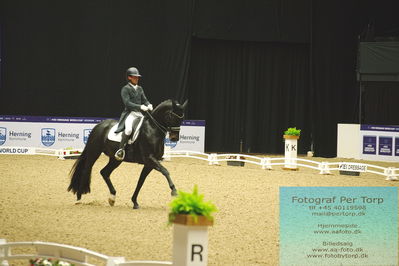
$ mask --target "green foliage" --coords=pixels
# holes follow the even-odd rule
[[[172,223],[174,219],[176,214],[187,214],[192,216],[195,222],[199,221],[198,220],[198,216],[204,216],[208,219],[213,221],[212,213],[218,210],[213,203],[204,201],[204,195],[198,193],[198,189],[197,185],[195,185],[192,193],[182,192],[184,191],[178,191],[178,195],[169,205],[171,208],[169,218],[169,223]]]
[[[301,129],[300,131],[300,129],[296,129],[296,127],[292,128],[288,128],[284,133],[286,135],[300,136]]]

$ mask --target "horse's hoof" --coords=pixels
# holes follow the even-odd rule
[[[109,198],[108,201],[110,206],[114,206],[115,202],[116,201]]]
[[[171,192],[171,196],[177,196],[177,192],[174,188]]]
[[[77,200],[75,203],[75,205],[81,205],[82,203],[82,201],[81,200]]]
[[[116,197],[116,195],[113,195],[111,193],[108,199],[109,204],[110,206],[114,206]]]
[[[139,209],[140,208],[138,204],[134,204],[133,209]]]

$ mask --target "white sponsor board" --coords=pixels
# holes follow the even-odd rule
[[[55,149],[64,149],[68,148],[77,149],[83,149],[87,141],[89,135],[94,125],[108,118],[59,117],[25,116],[12,116],[0,115],[0,148],[23,147],[29,147]],[[183,121],[180,133],[180,140],[176,143],[171,142],[166,138],[166,145],[173,149],[184,149],[194,151],[204,152],[205,122],[196,120]],[[24,153],[23,151],[11,150],[3,150],[2,153],[15,154],[29,154],[29,152]]]
[[[339,170],[345,171],[358,172],[367,172],[367,165],[366,165],[359,163],[339,163]]]
[[[166,137],[165,145],[172,150],[187,150],[191,151],[204,152],[205,146],[205,120],[185,120],[182,124],[180,131],[180,138],[178,142],[172,142]]]
[[[361,159],[379,161],[390,161],[399,162],[399,126],[392,126],[370,125],[361,125],[360,132],[361,141],[360,150]]]
[[[374,161],[399,162],[399,126],[370,125],[350,124],[338,124],[337,155],[336,157],[360,159]]]

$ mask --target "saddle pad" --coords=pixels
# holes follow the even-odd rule
[[[119,123],[116,123],[111,129],[108,134],[108,139],[112,141],[121,142],[122,138],[122,132],[116,133],[115,132],[118,127]],[[133,134],[131,134],[131,138],[128,140],[128,144],[132,144],[137,139],[141,126],[142,126],[143,118],[142,118],[138,124]]]

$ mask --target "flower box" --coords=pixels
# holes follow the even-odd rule
[[[286,139],[294,139],[298,140],[300,136],[292,135],[283,135],[283,138]]]
[[[213,224],[213,220],[210,220],[204,216],[201,215],[197,216],[197,221],[192,215],[186,214],[169,214],[169,221],[173,222],[172,223],[184,225],[189,226],[212,226]]]

